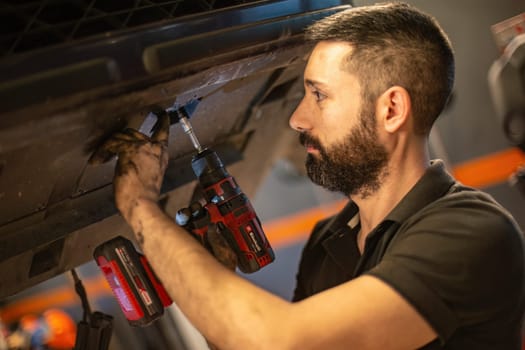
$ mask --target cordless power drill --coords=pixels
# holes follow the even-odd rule
[[[206,246],[207,242],[206,237],[209,223],[216,224],[217,228],[236,254],[239,269],[245,273],[252,273],[272,262],[275,258],[274,253],[265,235],[260,222],[250,201],[240,188],[233,177],[229,174],[215,151],[206,148],[202,148],[189,121],[190,114],[194,111],[199,101],[194,99],[184,107],[168,110],[170,117],[178,119],[182,126],[184,131],[190,138],[194,147],[198,152],[192,159],[191,163],[193,171],[197,177],[204,196],[205,203],[202,210],[198,207],[192,208],[190,216],[182,211],[177,212],[176,222],[180,225],[187,228],[198,240]]]
[[[207,239],[209,224],[214,224],[236,254],[239,268],[242,272],[252,273],[274,261],[274,253],[262,229],[261,224],[249,200],[239,187],[232,176],[228,173],[215,151],[201,148],[188,119],[200,100],[194,100],[184,106],[167,110],[170,117],[181,123],[184,130],[189,136],[198,153],[193,157],[191,164],[194,172],[202,189],[205,202],[204,206],[192,204],[190,212],[181,210],[177,213],[176,220],[178,224],[184,227],[205,246],[210,249]],[[110,286],[128,322],[133,326],[146,326],[163,315],[164,308],[170,305],[172,301],[155,275],[146,258],[136,250],[132,242],[121,236],[119,236],[98,246],[94,252],[94,257]]]

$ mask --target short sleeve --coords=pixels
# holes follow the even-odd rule
[[[496,320],[505,313],[516,313],[517,305],[523,302],[524,282],[523,277],[524,263],[522,234],[514,221],[507,212],[493,201],[479,193],[457,193],[444,197],[423,209],[402,225],[391,242],[381,262],[367,273],[382,280],[391,286],[410,302],[436,331],[442,343],[446,342],[459,327],[473,327],[489,320]]]

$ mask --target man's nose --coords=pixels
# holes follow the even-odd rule
[[[303,98],[289,119],[289,123],[290,127],[297,131],[302,132],[308,130],[312,127],[309,122],[305,99]]]

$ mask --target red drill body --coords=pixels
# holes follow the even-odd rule
[[[256,271],[270,263],[274,260],[274,253],[266,237],[253,207],[234,179],[226,170],[218,155],[213,151],[206,149],[197,154],[192,160],[192,168],[198,179],[203,191],[206,202],[205,208],[208,212],[211,222],[215,223],[222,234],[236,254],[240,270],[246,273],[251,273]],[[205,234],[205,230],[201,228],[197,234]]]

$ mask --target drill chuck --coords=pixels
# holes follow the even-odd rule
[[[199,181],[203,187],[207,187],[213,185],[221,180],[230,176],[226,170],[221,160],[218,156],[217,153],[208,149],[204,149],[203,151],[195,155],[192,160],[192,168]]]

